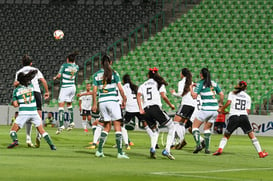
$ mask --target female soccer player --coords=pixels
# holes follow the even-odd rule
[[[94,74],[93,83],[93,100],[92,111],[97,113],[97,91],[98,93],[98,99],[100,112],[101,112],[104,119],[104,129],[101,134],[99,141],[98,149],[95,155],[98,157],[104,157],[103,146],[111,129],[111,121],[113,121],[116,139],[116,143],[118,152],[117,158],[130,159],[122,150],[122,139],[121,126],[122,116],[120,106],[118,102],[118,96],[116,90],[117,87],[120,92],[122,99],[122,107],[125,107],[126,101],[126,97],[123,90],[120,80],[119,74],[111,68],[112,62],[109,56],[105,55],[102,58],[102,67],[99,71]]]
[[[84,132],[88,132],[87,125],[87,121],[90,122],[91,122],[91,111],[92,95],[91,88],[91,84],[87,83],[89,84],[86,84],[86,91],[82,93],[77,95],[77,96],[81,98],[79,98],[79,107],[82,118],[82,124],[84,131]]]
[[[182,97],[181,104],[176,113],[174,120],[176,132],[178,134],[179,140],[179,144],[174,148],[179,149],[180,149],[185,145],[185,141],[184,139],[186,131],[185,128],[185,124],[189,121],[190,123],[190,119],[194,111],[196,103],[196,101],[192,98],[190,90],[190,85],[192,85],[192,75],[189,69],[185,68],[184,67],[181,71],[180,75],[182,80],[178,82],[178,93],[176,93],[174,89],[171,91],[173,95],[178,97]]]
[[[243,130],[245,134],[249,134],[248,135],[251,140],[253,145],[258,153],[260,158],[264,158],[264,157],[268,156],[268,152],[262,151],[260,144],[258,140],[255,136],[248,118],[248,116],[251,106],[251,99],[250,97],[245,91],[247,87],[247,83],[245,81],[241,81],[235,86],[235,90],[229,93],[227,102],[226,103],[223,107],[219,108],[218,112],[225,113],[227,112],[223,111],[230,105],[230,109],[227,127],[224,134],[224,137],[221,139],[220,144],[218,150],[212,155],[218,155],[222,154],[222,152],[227,142],[234,130],[236,130],[239,126]]]
[[[19,114],[15,121],[15,122],[12,127],[10,133],[10,135],[13,141],[8,147],[9,148],[14,148],[14,147],[19,145],[17,137],[17,132],[23,127],[25,123],[29,121],[34,124],[38,131],[44,138],[47,142],[52,150],[56,150],[56,148],[53,144],[51,139],[48,134],[44,129],[42,123],[41,119],[37,111],[36,101],[35,99],[34,92],[34,88],[32,84],[31,85],[31,80],[34,78],[38,71],[36,70],[30,70],[27,74],[23,73],[24,72],[19,73],[17,79],[19,83],[19,84],[13,93],[13,101],[12,103],[14,107],[19,107]]]
[[[197,146],[193,153],[197,153],[203,149],[203,146],[201,145],[200,138],[200,133],[199,128],[204,122],[204,130],[205,148],[205,152],[206,154],[210,154],[209,148],[211,132],[211,128],[218,114],[217,109],[218,111],[218,102],[215,96],[216,93],[220,95],[219,105],[223,103],[224,95],[219,86],[216,82],[211,80],[210,73],[208,69],[206,68],[202,68],[200,74],[201,79],[197,84],[194,91],[193,90],[193,85],[190,86],[191,95],[195,100],[200,93],[202,105],[201,109],[197,114],[192,126],[192,133]]]
[[[166,146],[164,150],[162,151],[162,155],[167,157],[172,160],[176,158],[170,153],[170,149],[173,139],[175,130],[174,128],[174,124],[172,120],[162,108],[161,96],[165,102],[172,108],[170,109],[175,109],[174,105],[171,103],[166,95],[165,85],[168,85],[166,81],[158,74],[158,69],[155,67],[149,69],[148,76],[149,79],[146,81],[139,87],[137,95],[137,100],[139,108],[140,114],[145,114],[145,119],[152,130],[154,134],[151,139],[150,157],[154,159],[156,158],[155,151],[156,144],[158,139],[158,135],[157,120],[161,126],[166,126],[168,129],[168,133]],[[142,99],[143,101],[143,107],[142,104]]]
[[[137,94],[138,86],[134,84],[131,80],[130,76],[127,74],[126,73],[123,77],[123,87],[125,94],[127,98],[127,102],[126,103],[124,119],[125,119],[125,124],[128,124],[133,118],[138,117],[136,118],[140,121],[138,122],[142,122],[145,129],[149,136],[151,137],[153,134],[152,130],[150,129],[146,121],[145,120],[144,115],[140,114],[139,112],[139,108],[137,102],[137,98],[136,100]]]
[[[47,82],[44,77],[40,70],[32,66],[32,63],[33,61],[31,57],[27,55],[24,55],[22,59],[22,61],[23,67],[19,70],[16,73],[14,84],[14,85],[16,88],[19,84],[18,79],[17,81],[18,75],[18,74],[22,72],[26,74],[27,73],[31,70],[37,70],[37,74],[35,76],[31,81],[33,85],[34,89],[34,94],[37,106],[37,110],[40,117],[42,118],[42,97],[40,88],[39,83],[40,80],[45,90],[44,97],[44,99],[48,99],[49,98],[49,94]],[[29,148],[30,147],[34,147],[33,143],[32,145],[31,137],[32,125],[30,122],[26,122],[26,142]],[[35,147],[39,147],[40,145],[41,134],[40,136],[38,133],[38,131],[36,137],[36,142]]]
[[[64,108],[66,102],[69,114],[69,121],[70,123],[67,129],[69,131],[73,129],[75,125],[73,119],[73,109],[72,104],[76,91],[75,81],[77,74],[79,70],[79,66],[75,64],[75,60],[76,56],[80,53],[76,52],[75,52],[67,56],[67,63],[64,63],[61,67],[58,73],[53,79],[54,80],[58,79],[62,77],[61,89],[59,95],[59,101],[58,99],[59,105],[59,127],[57,131],[56,132],[57,135],[61,133],[65,128],[64,123]]]

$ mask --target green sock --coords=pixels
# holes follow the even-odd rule
[[[64,111],[65,110],[61,109],[59,111],[59,127],[63,126],[64,124]]]
[[[71,124],[73,121],[73,107],[69,107],[71,108],[68,108],[68,111],[70,116],[69,117],[70,119],[69,120]]]
[[[52,141],[49,135],[47,134],[49,133],[44,133],[43,136],[46,141],[49,145],[53,145]]]
[[[209,150],[207,149],[209,149],[210,139],[211,133],[204,133],[205,147],[205,149]]]
[[[96,126],[92,126],[92,127],[93,137],[96,129]]]
[[[123,154],[122,149],[122,136],[121,132],[117,132],[115,133],[116,141],[116,142],[118,153]]]
[[[103,147],[108,135],[108,133],[104,131],[103,130],[100,136],[99,142],[98,149],[99,152],[103,152]]]
[[[200,145],[200,131],[198,130],[194,130],[192,133],[197,146]]]
[[[90,125],[92,128],[92,122],[88,120],[89,127]]]
[[[10,134],[11,139],[14,141],[18,140],[17,137],[17,133],[15,131],[11,131]]]

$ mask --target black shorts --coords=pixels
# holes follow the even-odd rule
[[[192,127],[192,121],[191,121],[188,119],[185,125],[185,127],[186,129]]]
[[[241,128],[244,132],[246,134],[251,133],[249,132],[253,131],[247,115],[243,115],[237,116],[238,115],[234,115],[230,117],[229,118],[227,121],[227,127],[225,131],[225,133],[230,134],[232,134],[237,128],[241,127]]]
[[[82,116],[90,116],[91,114],[91,110],[87,110],[83,109],[81,115]]]
[[[161,110],[161,109],[158,105],[154,105],[152,106],[148,106],[144,108],[145,113],[144,116],[146,121],[150,128],[154,128],[156,126],[157,122],[161,125],[159,126],[163,126],[171,119],[165,111]]]
[[[140,121],[144,121],[145,119],[144,115],[142,115],[138,112],[125,112],[124,119],[124,123],[126,124],[130,122],[133,118],[138,117],[136,118]]]
[[[180,105],[179,109],[177,110],[176,115],[177,115],[183,118],[190,120],[191,117],[193,113],[195,108],[193,106],[185,105]]]
[[[42,110],[42,96],[40,92],[35,92],[34,90],[34,95],[36,102],[37,110]]]

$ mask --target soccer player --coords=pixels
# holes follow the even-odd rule
[[[205,152],[206,154],[210,154],[209,148],[211,133],[211,128],[218,114],[217,109],[218,111],[218,102],[215,96],[216,93],[220,95],[219,105],[223,104],[224,95],[219,86],[215,81],[211,80],[210,73],[208,69],[206,68],[202,68],[200,74],[201,79],[197,84],[194,90],[193,89],[193,85],[190,86],[191,95],[195,100],[200,93],[202,105],[201,109],[197,114],[192,126],[192,132],[194,139],[196,143],[196,148],[193,152],[193,153],[197,153],[203,149],[203,147],[200,140],[200,133],[199,128],[204,122],[204,130],[205,148]]]
[[[230,110],[229,115],[227,127],[224,134],[224,137],[221,139],[220,144],[218,150],[212,155],[218,155],[222,154],[224,148],[233,131],[240,127],[245,132],[243,133],[248,134],[248,135],[251,140],[253,145],[258,153],[259,157],[262,158],[268,156],[268,152],[262,151],[260,144],[258,140],[255,136],[248,118],[248,115],[250,111],[251,105],[251,99],[250,97],[245,91],[247,87],[247,83],[245,81],[241,81],[235,86],[235,90],[229,93],[227,102],[226,103],[223,107],[220,107],[218,111],[222,113],[226,113],[225,109],[230,106]]]
[[[166,95],[166,91],[165,86],[169,84],[158,74],[158,69],[155,67],[149,69],[148,76],[148,80],[146,81],[139,87],[137,95],[137,100],[139,108],[140,114],[145,114],[145,119],[152,130],[153,131],[153,135],[151,139],[150,157],[154,159],[156,158],[155,152],[156,152],[155,148],[157,143],[159,133],[158,132],[157,122],[162,126],[166,126],[168,129],[168,133],[166,146],[164,150],[162,151],[162,155],[167,157],[172,160],[176,159],[170,152],[170,148],[172,143],[175,131],[174,124],[172,120],[165,111],[162,110],[161,96],[165,102],[172,108],[170,109],[175,109],[174,105],[171,103]],[[141,105],[143,100],[143,106]]]
[[[19,83],[15,89],[13,93],[13,100],[12,105],[15,107],[19,107],[19,114],[15,122],[12,127],[10,132],[10,136],[13,141],[7,148],[13,148],[19,145],[17,137],[17,133],[24,125],[27,121],[29,121],[34,124],[38,131],[44,138],[47,142],[52,150],[56,150],[56,148],[47,132],[45,132],[44,128],[43,128],[41,119],[37,111],[36,101],[35,99],[34,92],[34,88],[32,84],[31,85],[31,80],[34,78],[38,71],[36,70],[31,70],[26,74],[22,72],[18,74],[17,79]]]
[[[116,91],[117,87],[120,92],[122,99],[122,107],[125,107],[126,101],[126,97],[122,86],[120,80],[119,74],[111,68],[112,62],[107,54],[102,57],[102,68],[94,74],[93,83],[93,100],[92,111],[97,113],[97,91],[98,94],[99,109],[104,119],[104,129],[101,134],[99,141],[98,149],[95,154],[96,157],[104,157],[103,148],[107,138],[108,134],[111,129],[111,121],[113,121],[114,128],[115,132],[116,142],[118,153],[117,158],[124,159],[130,159],[122,150],[122,142],[121,123],[122,119],[120,106],[118,102],[118,96]]]
[[[41,92],[38,81],[42,81],[41,82],[45,90],[44,97],[44,99],[48,99],[49,98],[49,94],[47,82],[44,77],[42,73],[36,68],[32,66],[32,61],[33,61],[31,57],[27,55],[24,55],[22,59],[23,68],[22,68],[16,72],[15,81],[14,80],[14,85],[16,88],[19,84],[18,78],[18,74],[22,72],[26,74],[27,73],[31,70],[37,70],[37,74],[35,76],[31,81],[33,85],[34,89],[34,95],[36,100],[38,115],[39,113],[40,118],[42,118],[42,97]],[[31,138],[32,124],[29,122],[27,122],[26,125],[26,142],[29,148],[30,147],[34,147],[33,142],[32,144]],[[41,136],[40,136],[37,131],[36,140],[35,148],[40,146],[40,142]]]
[[[87,84],[86,85],[86,91],[82,93],[77,95],[77,96],[81,98],[79,98],[79,105],[80,111],[82,118],[82,124],[84,131],[84,132],[88,132],[87,125],[87,121],[89,122],[91,122],[91,117],[92,119],[91,113],[92,95],[91,88],[91,84],[89,83]],[[86,119],[87,117],[87,120]]]
[[[75,125],[74,121],[73,120],[73,108],[72,104],[76,91],[75,81],[77,74],[79,70],[79,66],[75,64],[75,60],[77,55],[80,53],[76,52],[75,52],[67,56],[67,63],[64,63],[61,67],[58,73],[53,79],[54,80],[61,78],[61,87],[59,95],[59,101],[58,99],[59,105],[59,127],[57,131],[56,132],[57,135],[61,133],[65,128],[64,123],[64,108],[66,102],[69,114],[69,125],[67,129],[69,131],[73,129]]]
[[[186,143],[184,139],[186,131],[185,126],[186,123],[189,122],[195,108],[196,101],[194,101],[191,95],[190,89],[190,85],[192,85],[192,75],[189,69],[185,68],[183,68],[180,73],[181,81],[179,81],[178,86],[178,93],[176,93],[175,90],[171,90],[172,95],[179,97],[182,97],[181,104],[176,113],[174,120],[176,132],[179,138],[179,144],[174,148],[178,149],[181,149]]]

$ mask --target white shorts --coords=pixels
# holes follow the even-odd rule
[[[29,121],[35,125],[35,127],[37,127],[41,125],[42,123],[40,116],[37,114],[33,114],[35,115],[18,115],[18,116],[15,121],[16,124],[21,128],[23,128],[24,124],[28,121]]]
[[[70,86],[72,87],[62,88],[61,89],[59,95],[59,99],[58,101],[59,103],[64,102],[73,102],[74,97],[76,92],[76,87],[74,86]]]
[[[214,123],[218,114],[218,112],[216,111],[207,111],[201,110],[197,112],[196,118],[201,121],[203,122],[207,122]]]
[[[122,117],[120,105],[118,102],[110,101],[108,102],[99,103],[99,105],[100,111],[104,119],[104,121],[114,121],[122,119]]]

